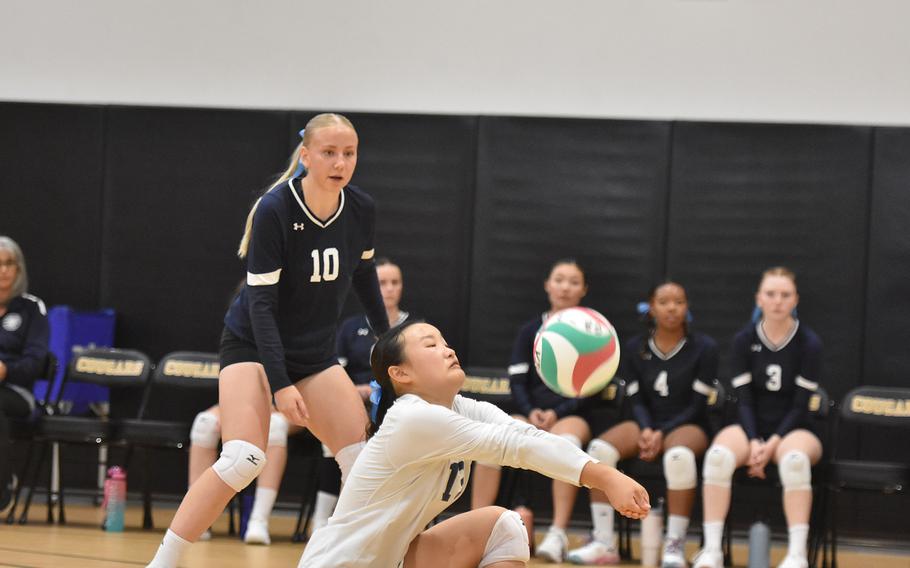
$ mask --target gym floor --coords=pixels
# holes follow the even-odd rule
[[[67,526],[45,524],[46,508],[36,503],[32,508],[27,525],[0,525],[0,567],[29,567],[79,568],[92,567],[114,568],[144,566],[156,550],[161,537],[175,510],[159,506],[155,511],[155,531],[140,530],[141,508],[132,505],[127,512],[125,533],[107,533],[99,529],[104,515],[100,508],[75,503],[67,505]],[[181,566],[188,568],[218,567],[225,568],[256,566],[296,566],[303,546],[289,541],[296,517],[278,513],[271,520],[273,544],[268,547],[245,545],[235,538],[227,536],[227,518],[224,514],[214,526],[214,539],[192,546]],[[839,563],[840,568],[910,568],[910,555],[885,550],[853,548],[841,551]],[[736,566],[745,566],[748,552],[744,545],[734,545],[734,561]],[[772,562],[780,561],[784,552],[783,546],[775,546],[772,552]],[[580,545],[583,534],[572,535],[572,546]],[[697,545],[693,538],[687,549],[690,554],[695,552]],[[531,565],[545,565],[532,559]],[[640,564],[636,561],[626,564],[631,566]],[[538,530],[538,540],[544,534]]]

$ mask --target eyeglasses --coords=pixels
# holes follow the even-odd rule
[[[0,261],[0,269],[7,268],[11,269],[17,267],[18,263],[14,260],[7,260],[3,261]]]

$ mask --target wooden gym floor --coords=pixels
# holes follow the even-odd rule
[[[28,525],[0,525],[0,566],[22,568],[43,567],[66,568],[121,568],[143,566],[150,560],[175,509],[158,506],[155,512],[156,531],[139,530],[141,510],[136,505],[127,510],[127,530],[122,533],[106,533],[99,528],[103,517],[100,508],[84,505],[71,504],[67,506],[68,525],[45,525],[46,507],[37,504],[32,507]],[[198,543],[189,550],[182,564],[183,568],[270,566],[296,567],[304,545],[291,543],[290,536],[297,518],[279,513],[271,521],[273,544],[269,547],[245,545],[238,540],[227,536],[227,519],[224,514],[215,526],[215,536],[211,541]],[[840,568],[910,568],[910,556],[868,549],[861,550],[842,550],[839,560]],[[734,560],[737,566],[745,566],[748,553],[744,545],[735,545]],[[785,551],[776,545],[772,553],[772,562],[778,562]],[[582,535],[573,535],[572,546],[580,544]],[[693,540],[686,549],[690,554],[695,552],[696,544]],[[544,565],[532,558],[531,565]],[[626,565],[639,565],[637,561]],[[538,540],[543,535],[538,531]]]

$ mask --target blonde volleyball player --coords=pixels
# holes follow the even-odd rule
[[[456,567],[524,567],[529,559],[528,535],[517,513],[497,507],[486,507],[455,516],[424,531],[424,527],[462,494],[474,460],[534,470],[568,483],[600,488],[623,515],[640,519],[651,509],[647,493],[640,485],[614,468],[598,463],[567,440],[510,417],[493,405],[458,396],[465,377],[455,354],[434,326],[410,320],[383,335],[374,348],[370,362],[377,381],[372,436],[352,469],[329,524],[314,533],[300,561],[299,568],[373,567],[414,568],[445,566]]]
[[[764,272],[755,299],[761,314],[761,320],[745,327],[734,337],[732,362],[733,372],[732,385],[738,399],[739,423],[726,427],[714,439],[705,456],[703,470],[704,528],[705,545],[693,564],[694,568],[723,568],[721,545],[724,523],[731,500],[731,479],[736,468],[746,465],[750,477],[765,478],[765,467],[772,461],[777,465],[783,490],[783,505],[789,531],[788,553],[778,568],[807,568],[807,541],[812,501],[811,468],[822,457],[822,443],[809,428],[807,413],[809,397],[819,386],[822,346],[819,337],[793,315],[799,299],[794,272],[782,267],[775,267]]]
[[[363,446],[368,419],[361,396],[337,360],[334,336],[342,307],[352,284],[364,307],[374,331],[380,334],[389,328],[373,260],[374,204],[371,196],[349,184],[357,162],[358,137],[350,121],[338,114],[320,114],[309,121],[284,175],[263,195],[250,212],[238,255],[246,260],[247,282],[228,310],[220,348],[219,406],[221,411],[223,447],[219,460],[190,487],[149,567],[170,568],[176,566],[183,551],[213,523],[232,496],[257,477],[265,465],[272,401],[290,423],[308,427],[335,455],[344,478]]]

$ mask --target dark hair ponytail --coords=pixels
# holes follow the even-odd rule
[[[391,366],[400,365],[404,360],[404,343],[402,337],[404,331],[413,324],[422,323],[422,320],[409,320],[399,325],[394,327],[380,336],[372,351],[370,358],[370,363],[374,378],[381,388],[381,393],[373,419],[367,429],[367,438],[372,437],[378,430],[388,410],[398,397],[388,371]]]

